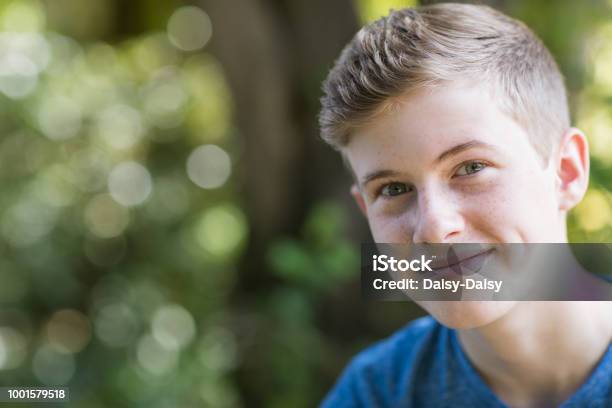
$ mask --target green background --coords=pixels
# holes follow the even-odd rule
[[[410,303],[363,303],[359,297],[358,244],[369,239],[367,225],[348,195],[350,179],[337,155],[319,140],[316,119],[321,82],[341,49],[362,24],[413,2],[352,0],[204,0],[197,2],[138,0],[17,0],[0,2],[0,386],[68,385],[74,407],[309,407],[317,404],[353,354],[423,313]],[[574,123],[588,134],[592,150],[591,190],[569,219],[571,241],[612,242],[612,26],[609,1],[486,1],[525,22],[539,34],[558,59],[569,87]]]

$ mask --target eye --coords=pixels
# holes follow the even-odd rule
[[[469,161],[461,164],[457,171],[455,172],[454,176],[465,176],[469,175],[474,174],[489,166],[487,164],[481,161]]]
[[[392,197],[404,194],[412,189],[404,183],[396,182],[392,182],[383,186],[381,190],[381,195],[388,197]]]

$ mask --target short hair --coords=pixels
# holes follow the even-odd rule
[[[348,143],[351,131],[370,120],[390,99],[425,86],[435,86],[450,82],[468,80],[487,85],[504,113],[508,114],[528,133],[537,152],[544,158],[548,156],[554,141],[559,139],[570,123],[565,84],[556,62],[542,42],[522,23],[486,6],[450,3],[444,3],[420,7],[392,10],[390,14],[362,28],[343,50],[323,85],[322,108],[319,117],[322,138],[338,150]]]

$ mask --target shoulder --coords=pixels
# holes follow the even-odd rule
[[[322,407],[341,406],[387,406],[394,405],[393,401],[401,399],[405,393],[410,392],[409,387],[410,381],[419,369],[431,356],[431,352],[442,332],[447,329],[430,317],[423,317],[412,322],[389,337],[372,345],[354,357],[341,376],[336,385],[323,403]]]

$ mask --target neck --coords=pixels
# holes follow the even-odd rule
[[[516,306],[504,317],[484,327],[459,331],[459,340],[468,357],[490,387],[502,400],[511,406],[530,407],[558,406],[580,387],[595,367],[607,349],[612,338],[612,302],[518,302]]]

